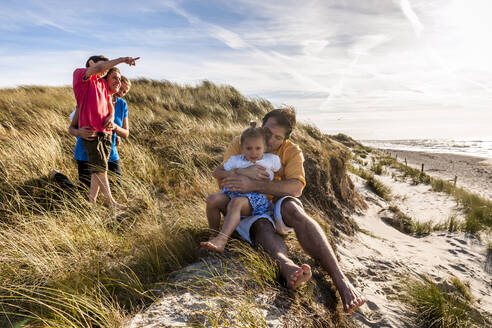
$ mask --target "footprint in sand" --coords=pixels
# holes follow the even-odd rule
[[[466,266],[462,264],[455,265],[453,264],[449,264],[449,266],[457,270],[462,272],[466,272],[467,270],[466,271]]]
[[[472,254],[464,249],[460,248],[456,250],[458,251],[457,252],[468,255],[470,255]]]
[[[485,272],[492,274],[492,250],[489,250],[487,256],[484,268]]]
[[[366,303],[369,309],[372,311],[378,310],[380,307],[375,303],[371,301],[367,300],[366,299]]]
[[[459,239],[457,238],[453,239],[463,245],[467,245],[467,241],[465,240]]]

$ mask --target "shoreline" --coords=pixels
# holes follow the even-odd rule
[[[489,200],[492,200],[492,159],[459,154],[445,153],[434,153],[419,151],[400,150],[387,148],[376,148],[390,153],[392,158],[396,156],[399,162],[404,163],[406,159],[409,166],[420,170],[423,163],[424,165],[424,172],[431,176],[448,181],[454,181],[455,176],[457,176],[457,186],[479,195]]]

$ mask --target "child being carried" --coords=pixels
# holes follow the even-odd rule
[[[269,210],[271,203],[265,195],[257,192],[242,193],[223,188],[221,193],[210,195],[216,198],[222,198],[224,202],[227,202],[227,213],[224,218],[224,222],[221,231],[215,236],[211,237],[209,241],[200,243],[201,246],[217,252],[223,252],[228,239],[239,224],[241,216],[247,216],[263,214]],[[223,164],[224,170],[231,171],[235,169],[246,168],[255,165],[262,165],[270,175],[270,180],[273,180],[274,173],[281,169],[281,165],[280,158],[276,155],[268,153],[264,154],[266,147],[266,135],[263,129],[259,127],[253,122],[250,127],[241,134],[241,144],[242,154],[230,157],[227,162]],[[212,209],[213,213],[218,213],[218,219],[209,217],[209,228],[213,231],[218,228],[220,221],[220,214],[219,209]]]

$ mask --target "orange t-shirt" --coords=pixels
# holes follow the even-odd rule
[[[280,157],[282,167],[279,171],[275,172],[274,180],[281,180],[296,179],[302,182],[304,188],[306,184],[304,167],[303,166],[304,158],[301,150],[298,145],[294,144],[289,140],[285,140],[281,146],[274,154]],[[223,163],[224,163],[232,156],[242,154],[242,151],[240,143],[240,136],[236,136],[232,141],[225,153]]]

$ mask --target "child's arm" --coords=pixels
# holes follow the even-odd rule
[[[123,122],[121,127],[115,124],[115,129],[113,130],[117,135],[118,137],[127,138],[129,135],[129,127],[128,118],[125,118],[124,117]]]
[[[78,127],[79,115],[79,110],[78,106],[77,106],[73,117],[68,129],[68,132],[74,136],[79,136],[84,139],[89,140],[93,140],[93,139],[97,134],[95,130],[93,130],[89,127],[85,126],[79,129]]]
[[[119,58],[107,61],[100,61],[98,62],[94,65],[88,67],[85,74],[85,79],[89,79],[92,75],[97,74],[104,72],[117,65],[121,63],[126,63],[131,66],[135,66],[136,60],[140,59],[140,57],[133,58],[131,57],[121,57]]]

